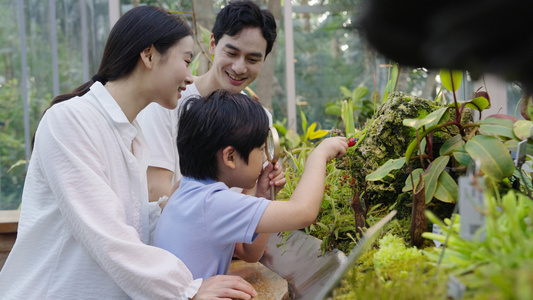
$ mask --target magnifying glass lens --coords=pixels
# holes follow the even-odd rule
[[[269,131],[268,136],[266,143],[267,153],[268,160],[271,161],[274,159],[275,145],[274,146],[273,136],[271,131]]]

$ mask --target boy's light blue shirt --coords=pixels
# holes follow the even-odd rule
[[[223,183],[212,180],[197,180],[187,177],[183,177],[179,187],[169,200],[158,222],[154,236],[154,245],[169,251],[182,260],[192,273],[194,278],[206,278],[220,274],[226,274],[232,259],[235,243],[252,243],[257,236],[255,230],[270,200],[250,196],[232,191]]]

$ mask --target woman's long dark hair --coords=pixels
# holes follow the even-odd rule
[[[104,86],[107,81],[112,81],[129,76],[134,69],[140,57],[140,53],[152,44],[163,57],[169,49],[180,41],[184,37],[192,35],[192,31],[188,24],[176,15],[155,6],[138,6],[125,13],[117,22],[113,27],[108,37],[98,71],[89,81],[81,85],[69,93],[59,95],[54,98],[49,107],[43,112],[43,116],[50,107],[56,104],[77,96],[81,96],[87,93],[91,85],[96,81],[100,81]],[[32,140],[33,147],[35,137]]]
[[[192,35],[192,31],[187,23],[176,15],[155,6],[138,6],[125,13],[117,22],[112,29],[107,40],[100,65],[97,73],[92,79],[78,87],[72,92],[56,96],[52,101],[49,108],[55,104],[72,98],[76,96],[81,96],[88,92],[91,85],[96,81],[100,81],[104,84],[108,81],[112,81],[129,76],[135,67],[142,51],[151,45],[162,55],[184,37]]]

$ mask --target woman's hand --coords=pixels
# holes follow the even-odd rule
[[[221,300],[244,299],[250,299],[253,297],[257,296],[257,293],[250,283],[249,283],[239,276],[225,275],[218,275],[209,278],[203,281],[197,293],[193,298],[193,300],[209,300],[214,299]]]

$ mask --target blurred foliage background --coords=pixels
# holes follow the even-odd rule
[[[29,127],[26,131],[33,135],[43,110],[56,94],[68,92],[86,81],[97,70],[110,27],[108,0],[71,0],[53,1],[26,0],[22,1],[0,1],[0,209],[15,209],[19,206],[28,156],[25,143],[24,112],[24,85],[27,92]],[[385,89],[389,76],[390,62],[377,55],[366,47],[355,27],[359,10],[360,0],[292,0],[292,11],[296,102],[296,136],[305,134],[307,127],[304,123],[316,123],[316,129],[331,129],[339,126],[340,115],[333,112],[335,104],[352,97],[350,92],[359,89],[367,93],[354,100],[354,112],[359,125],[363,124],[367,117],[372,115],[375,106],[371,101],[371,96]],[[285,52],[285,36],[282,0],[256,0],[259,5],[272,11],[278,23],[278,39],[258,79],[251,85],[251,89],[258,95],[262,104],[272,112],[276,123],[287,128],[287,90]],[[120,14],[137,5],[156,5],[177,12],[195,28],[200,25],[208,30],[212,27],[217,12],[226,4],[225,0],[120,0]],[[434,98],[436,74],[428,70],[403,68],[398,89],[421,97]],[[22,41],[26,43],[27,75],[26,83],[22,79]],[[22,40],[19,13],[19,3],[24,3],[23,11],[25,28]],[[54,54],[57,55],[58,87],[54,92]],[[205,60],[198,65],[197,75],[203,74],[209,67],[209,62]],[[57,35],[57,49],[51,42],[54,30]],[[197,45],[196,53],[202,52]],[[83,32],[82,21],[86,26]]]

